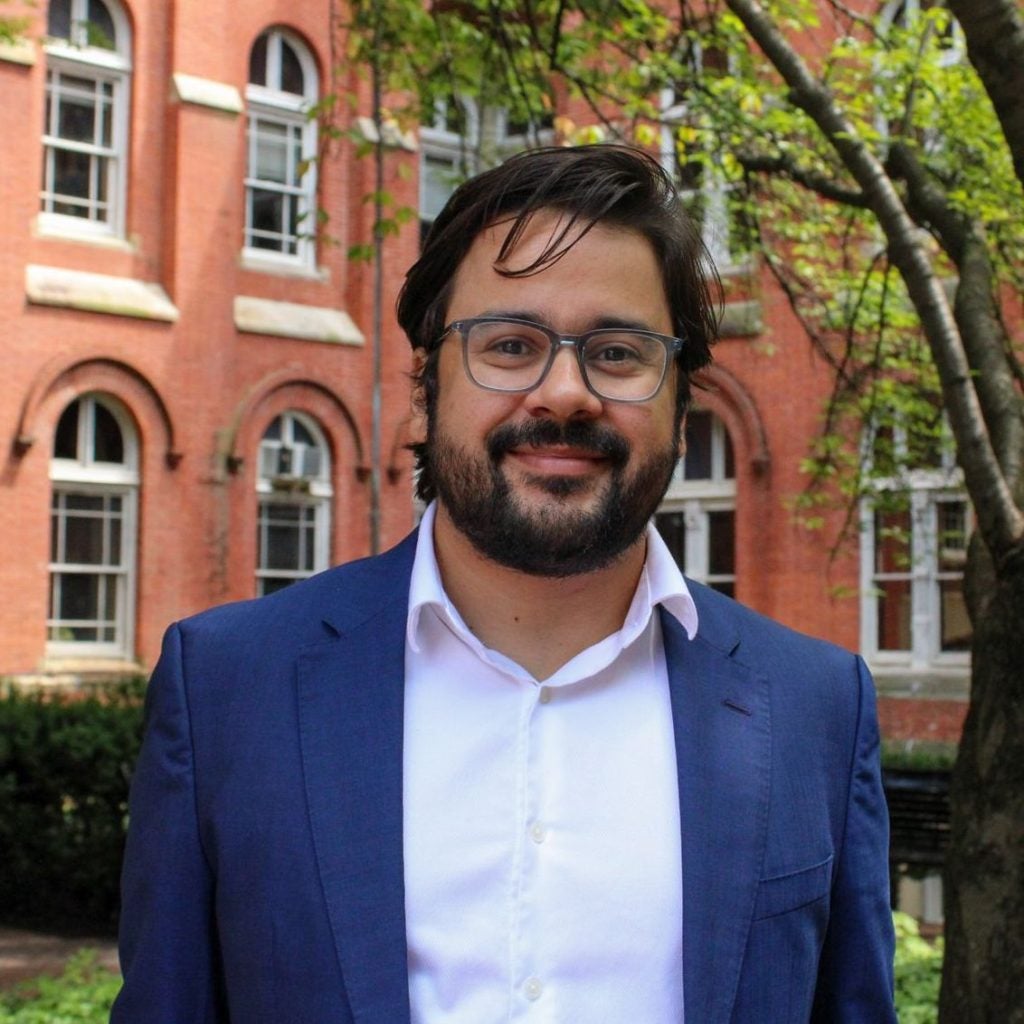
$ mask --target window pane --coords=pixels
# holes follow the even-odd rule
[[[61,573],[60,599],[56,617],[61,620],[86,620],[95,621],[99,613],[99,592],[101,575],[92,573]],[[86,637],[75,635],[73,639],[93,639],[96,631],[90,630],[90,635]]]
[[[122,525],[120,517],[115,517],[110,520],[109,525],[109,541],[108,564],[113,565],[121,565],[121,551]]]
[[[681,571],[686,572],[686,561],[685,557],[686,545],[686,518],[684,512],[663,512],[656,515],[655,524]]]
[[[282,427],[283,417],[279,416],[272,422],[263,435],[263,440],[280,440]]]
[[[97,516],[69,515],[65,523],[65,548],[63,562],[73,564],[81,564],[100,565],[105,564],[103,548],[103,518]]]
[[[116,50],[116,31],[112,17],[106,5],[100,0],[88,0],[88,23],[87,27],[88,41],[90,45],[106,49]]]
[[[267,44],[268,36],[265,32],[255,42],[250,53],[249,72],[248,81],[252,84],[266,86]]]
[[[251,223],[252,235],[248,243],[254,247],[282,251],[283,247],[282,232],[283,203],[284,197],[279,193],[262,190],[252,190]]]
[[[890,580],[875,583],[878,592],[877,615],[878,649],[886,651],[909,651],[911,647],[911,596],[909,580]]]
[[[78,459],[77,446],[78,426],[80,402],[76,401],[66,408],[59,419],[55,435],[54,450],[54,457],[65,459]]]
[[[89,197],[90,159],[88,154],[58,149],[54,151],[54,178],[53,189],[55,194],[67,198],[77,198],[86,201]],[[83,204],[74,204],[62,203],[57,205],[62,207],[59,212],[88,217],[88,207]]]
[[[735,586],[734,582],[728,581],[715,582],[713,581],[708,584],[713,589],[731,598],[735,598]]]
[[[724,444],[724,478],[730,480],[735,479],[735,457],[730,435],[728,431],[723,426],[722,433]]]
[[[57,134],[64,140],[87,143],[93,143],[96,137],[95,126],[96,105],[94,100],[76,97],[72,98],[65,96],[60,97],[58,115]]]
[[[94,429],[92,457],[94,461],[121,464],[125,461],[123,440],[120,428],[113,414],[104,406],[98,402],[94,402]]]
[[[709,548],[709,561],[708,570],[710,575],[735,575],[735,514],[733,510],[721,510],[708,512]]]
[[[293,47],[285,40],[281,38],[281,73],[280,90],[301,96],[305,94],[304,75],[300,61]]]
[[[251,171],[252,176],[263,181],[276,182],[283,184],[289,183],[288,174],[288,126],[279,123],[266,121],[254,121],[252,130],[256,133],[255,168]]]
[[[936,554],[938,571],[942,573],[953,572],[962,573],[966,562],[967,540],[967,506],[965,502],[939,502],[936,507],[937,527],[938,532]]]
[[[301,510],[299,506],[266,503],[261,506],[261,516],[265,538],[265,550],[261,551],[260,563],[261,567],[272,569],[297,570],[301,568],[299,557],[299,525]]]
[[[287,587],[296,580],[288,577],[282,578],[272,578],[262,577],[259,582],[259,596],[265,596],[274,593]]]
[[[907,574],[910,569],[910,555],[911,527],[909,511],[875,512],[875,572]]]
[[[712,471],[711,441],[712,435],[712,418],[710,413],[697,411],[690,413],[687,417],[685,431],[686,449],[684,459],[684,480],[702,480],[711,479]]]
[[[292,428],[292,436],[294,441],[311,446],[315,446],[316,442],[312,434],[299,419],[294,418],[291,420]]]
[[[89,511],[102,512],[104,505],[103,497],[99,495],[83,494],[67,494],[63,496],[64,505],[68,510],[79,511]]]
[[[941,635],[940,642],[942,651],[969,651],[971,647],[972,629],[967,610],[961,579],[950,580],[940,580]]]
[[[59,39],[70,39],[71,13],[71,0],[50,0],[48,11],[47,32],[49,36]]]

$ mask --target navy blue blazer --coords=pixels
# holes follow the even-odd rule
[[[129,833],[122,882],[121,961],[125,984],[112,1012],[112,1024],[409,1024],[403,882],[402,771],[404,640],[414,536],[391,552],[323,573],[267,598],[217,608],[171,627],[148,692],[146,736],[132,786]],[[886,809],[880,781],[873,685],[861,660],[833,646],[800,636],[699,585],[691,584],[701,624],[693,642],[671,616],[661,613],[676,739],[682,831],[684,1000],[686,1024],[886,1024],[893,1021]]]

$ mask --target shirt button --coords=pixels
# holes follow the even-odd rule
[[[541,686],[539,694],[539,702],[542,704],[546,704],[550,703],[552,696],[551,689],[545,686]]]
[[[531,1001],[537,1000],[541,995],[543,991],[543,986],[540,980],[535,977],[530,977],[525,982],[523,986],[523,991],[526,998]]]
[[[530,835],[533,841],[538,844],[543,843],[546,837],[546,831],[545,827],[541,822],[536,822],[530,828]]]

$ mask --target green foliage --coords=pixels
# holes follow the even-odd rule
[[[121,985],[120,977],[98,964],[95,950],[81,950],[68,964],[62,975],[57,978],[42,977],[26,983],[9,993],[0,993],[0,1024],[105,1024],[109,1018],[110,1007]]]
[[[952,742],[920,740],[884,740],[882,745],[881,760],[884,769],[895,769],[925,771],[951,771],[957,756],[957,744]]]
[[[103,699],[48,698],[11,692],[0,700],[0,898],[4,922],[33,926],[110,931],[117,922],[119,872],[127,819],[127,796],[131,772],[139,749],[142,725],[141,682],[105,693]]]
[[[940,938],[931,943],[921,937],[916,920],[906,913],[896,912],[893,916],[896,935],[895,976],[895,996],[900,1024],[936,1024],[939,1016],[937,1011],[944,941]]]

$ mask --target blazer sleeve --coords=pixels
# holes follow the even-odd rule
[[[881,781],[879,738],[873,680],[863,662],[858,656],[859,711],[852,764],[850,770],[844,835],[833,884],[830,919],[822,952],[811,1024],[896,1024],[893,996],[894,933],[891,914],[888,869],[889,828],[887,806]]]
[[[228,1019],[220,978],[213,906],[214,878],[199,835],[193,751],[181,631],[175,624],[166,633],[162,653],[147,690],[145,736],[132,782],[129,806],[130,819],[121,884],[122,906],[119,941],[123,986],[112,1009],[111,1024],[217,1024]]]

